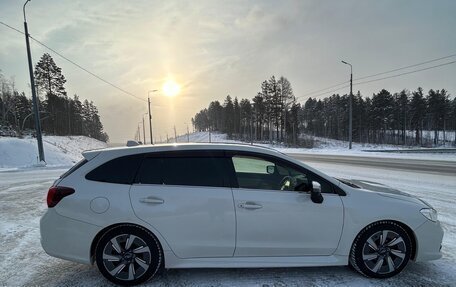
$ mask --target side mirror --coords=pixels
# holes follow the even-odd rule
[[[313,181],[312,182],[312,188],[310,194],[311,192],[311,200],[315,203],[321,204],[322,203],[324,199],[321,193],[321,187],[320,183]]]
[[[275,172],[275,166],[273,165],[268,165],[266,168],[266,172],[269,174],[274,174]]]

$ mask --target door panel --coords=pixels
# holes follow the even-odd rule
[[[164,185],[134,184],[130,190],[130,196],[133,208],[137,216],[151,225],[163,236],[175,254],[181,258],[210,257],[229,257],[233,256],[235,245],[235,218],[232,192],[230,188],[220,187],[199,187]]]
[[[311,201],[309,193],[300,193],[291,191],[264,190],[239,188],[233,190],[236,208],[237,222],[237,235],[235,256],[295,256],[318,255],[331,255],[337,247],[341,235],[343,222],[343,208],[340,196],[333,194],[324,194],[324,201],[320,204],[316,204]]]

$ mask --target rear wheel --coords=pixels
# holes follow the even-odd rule
[[[159,270],[162,265],[163,257],[160,245],[158,241],[154,235],[146,229],[132,225],[127,224],[114,227],[106,232],[100,239],[96,248],[96,260],[98,268],[105,278],[114,283],[121,285],[134,285],[142,283],[153,277]]]
[[[410,237],[404,228],[393,222],[384,221],[371,224],[358,234],[353,244],[350,256],[350,265],[358,272],[366,276],[376,278],[386,278],[391,277],[401,272],[407,264],[411,256],[412,250],[412,246]]]

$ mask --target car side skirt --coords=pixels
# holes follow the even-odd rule
[[[182,259],[177,257],[170,251],[165,251],[165,268],[169,269],[180,268],[263,268],[286,267],[305,267],[328,266],[341,266],[348,265],[348,256],[340,256],[336,255],[326,256],[307,256],[285,257],[234,257],[212,258],[200,258]]]

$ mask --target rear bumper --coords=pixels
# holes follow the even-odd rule
[[[90,251],[91,245],[94,238],[101,228],[97,226],[65,217],[58,214],[53,208],[49,208],[40,221],[41,244],[46,253],[51,256],[85,264],[91,264]]]
[[[417,228],[415,232],[417,239],[417,249],[415,261],[427,261],[439,259],[442,257],[441,251],[443,235],[444,233],[442,228],[439,222],[433,222],[428,220]]]

